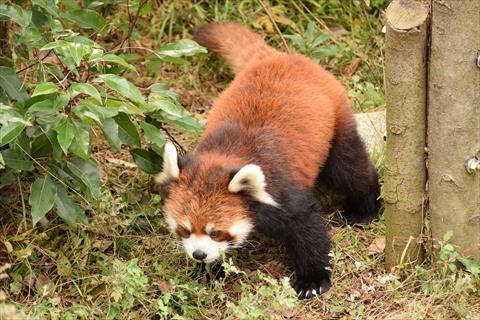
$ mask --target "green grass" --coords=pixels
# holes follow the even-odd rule
[[[105,141],[96,141],[94,158],[101,164],[104,185],[101,200],[89,206],[95,209],[88,212],[89,224],[73,231],[59,219],[52,216],[43,225],[32,228],[28,218],[30,207],[24,202],[29,187],[19,183],[14,189],[2,190],[0,229],[0,293],[0,319],[67,319],[361,319],[479,319],[480,272],[476,261],[465,260],[446,244],[442,242],[439,261],[435,261],[428,256],[422,265],[412,268],[400,268],[391,272],[384,270],[384,253],[369,246],[381,242],[386,230],[383,218],[365,227],[346,227],[333,221],[330,225],[332,238],[333,288],[316,300],[298,301],[288,283],[293,271],[282,249],[268,239],[254,238],[242,249],[225,258],[226,278],[223,282],[208,281],[206,274],[187,258],[173,236],[169,234],[161,214],[161,199],[155,192],[150,178],[130,166],[131,158],[127,151],[113,155],[104,145]],[[234,1],[180,1],[151,2],[140,20],[131,42],[154,48],[172,39],[188,38],[195,28],[210,21],[229,20],[241,21],[258,32],[264,33],[269,44],[284,50],[283,38],[291,51],[303,52],[329,69],[346,85],[355,109],[360,112],[384,108],[383,90],[382,14],[387,2],[382,0],[358,1],[263,1],[280,29],[279,34],[260,2],[252,0]],[[165,64],[155,67],[140,67],[141,74],[132,78],[138,85],[164,81],[179,94],[184,105],[202,118],[214,100],[232,79],[227,67],[212,54],[197,57],[180,66]],[[124,24],[126,18],[124,10],[112,23]],[[191,146],[195,141],[179,135],[184,146]]]

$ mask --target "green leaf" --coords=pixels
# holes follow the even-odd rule
[[[69,92],[66,93],[62,93],[55,97],[54,104],[55,109],[59,110],[57,109],[65,108],[68,104],[72,98]]]
[[[203,131],[203,127],[194,117],[190,116],[187,116],[180,118],[162,117],[162,120],[172,125],[183,129],[189,132],[197,134],[201,134]]]
[[[102,103],[102,100],[100,95],[97,89],[93,86],[89,84],[85,83],[74,83],[69,89],[72,93],[72,98],[79,94],[85,94],[90,96],[96,100],[100,103]]]
[[[318,48],[313,51],[314,53],[315,54],[321,57],[326,57],[333,56],[337,55],[338,51],[338,46],[334,45],[325,45],[327,46],[322,46]]]
[[[321,35],[317,37],[316,37],[312,44],[312,48],[314,48],[323,43],[331,38],[330,34],[326,33]]]
[[[100,47],[96,42],[91,39],[87,37],[75,34],[73,35],[71,35],[64,38],[65,40],[66,41],[70,43],[80,44],[84,45],[89,48],[97,47],[98,48]]]
[[[84,127],[81,123],[73,122],[74,128],[75,136],[71,144],[69,149],[76,155],[80,157],[85,160],[89,159],[89,151],[90,137],[89,130]]]
[[[44,99],[46,100],[41,100],[37,102],[36,102],[29,107],[27,111],[28,114],[39,114],[37,113],[50,114],[55,113],[57,112],[59,108],[55,105],[55,101],[51,99]]]
[[[13,69],[8,67],[0,66],[0,87],[4,89],[7,94],[11,99],[21,102],[22,104],[26,102],[29,97],[22,83],[18,77]]]
[[[32,4],[35,5],[36,5],[42,8],[51,15],[55,17],[58,17],[59,15],[59,11],[55,0],[32,0]]]
[[[42,38],[42,34],[40,32],[35,26],[31,25],[24,29],[24,30],[20,36],[17,41],[18,44],[22,44],[31,42],[32,47],[33,46],[37,46],[38,43],[41,42]]]
[[[15,170],[10,168],[5,168],[7,169],[3,170],[0,179],[0,189],[1,189],[12,184],[16,179]],[[0,155],[1,157],[1,152]]]
[[[207,49],[201,46],[193,40],[183,39],[176,42],[169,43],[161,47],[156,53],[161,56],[174,57],[192,56],[201,53],[206,53]]]
[[[29,121],[25,120],[18,110],[20,108],[8,106],[1,103],[0,104],[0,124],[3,126],[7,126],[14,123],[22,124],[26,126],[30,126],[32,125]]]
[[[43,67],[51,74],[57,78],[59,79],[63,79],[65,76],[60,67],[54,64],[47,63],[43,63]]]
[[[65,17],[75,23],[78,27],[89,29],[93,29],[98,32],[102,30],[106,26],[106,22],[102,15],[101,15],[95,11],[88,9],[78,9],[80,10],[67,11]]]
[[[452,237],[454,233],[453,230],[449,230],[444,234],[443,239],[444,242],[448,242]]]
[[[119,136],[119,127],[117,123],[114,119],[108,118],[106,118],[101,120],[101,127],[104,134],[110,146],[114,149],[118,151],[121,149],[122,143],[122,142]]]
[[[3,158],[2,153],[0,153],[0,169],[4,169],[5,167],[5,162]]]
[[[86,224],[89,222],[83,210],[78,206],[69,198],[65,189],[63,186],[57,185],[57,193],[55,199],[55,205],[57,210],[57,214],[74,230],[76,230],[77,222],[80,222]]]
[[[132,147],[140,147],[141,141],[136,127],[132,121],[129,116],[123,113],[119,113],[118,115],[114,117],[115,121],[119,126],[119,136],[122,142]]]
[[[142,121],[140,125],[143,130],[145,138],[148,142],[155,145],[160,148],[163,148],[166,142],[166,138],[164,134],[161,133],[159,129],[155,126],[146,122]]]
[[[316,26],[314,22],[313,21],[309,21],[308,26],[307,24],[307,29],[306,33],[308,41],[311,43],[313,42],[315,35]]]
[[[42,134],[36,137],[35,137],[31,145],[31,151],[30,155],[34,158],[39,158],[48,156],[52,151],[52,146],[46,134]]]
[[[54,49],[63,49],[68,47],[69,43],[63,40],[57,40],[53,42],[51,42],[49,43],[40,48],[41,51],[44,51]]]
[[[63,40],[57,40],[53,42],[47,44],[43,46],[40,50],[50,50],[54,49],[61,61],[72,69],[72,67],[79,66],[84,56],[91,52],[93,47],[96,44],[89,39],[85,40],[84,37],[77,36],[75,37],[70,37],[68,42],[66,38]]]
[[[111,118],[115,116],[119,113],[119,108],[115,108],[106,106],[101,106],[97,105],[97,102],[92,99],[89,99],[80,101],[74,109],[75,114],[82,119],[86,117],[92,118],[96,120],[96,119]],[[107,103],[108,105],[108,100]]]
[[[284,35],[284,37],[292,41],[293,43],[294,44],[298,46],[302,52],[306,50],[306,46],[305,41],[304,39],[297,35]]]
[[[68,154],[68,150],[75,136],[76,131],[75,127],[71,121],[67,116],[63,116],[55,127],[54,129],[57,131],[57,139],[59,144],[65,155]]]
[[[67,166],[75,176],[79,178],[83,182],[92,198],[97,199],[100,197],[100,189],[101,185],[99,173],[97,165],[93,161],[89,160],[85,160],[80,158],[76,158],[68,162]]]
[[[161,171],[163,162],[162,157],[155,153],[147,150],[139,149],[134,149],[130,151],[130,152],[138,168],[145,172],[149,174],[155,174]]]
[[[22,123],[14,122],[11,123],[1,127],[0,130],[0,147],[5,145],[9,143],[15,139],[23,130],[26,126]]]
[[[4,4],[0,4],[0,18],[5,17],[7,17],[18,24],[24,28],[25,28],[30,24],[32,16],[32,12],[30,10],[26,11],[22,9],[23,8],[17,5],[7,6]]]
[[[13,149],[7,149],[1,151],[5,164],[5,166],[14,169],[22,171],[30,171],[34,169],[32,161],[25,159],[24,153],[20,151]]]
[[[109,63],[113,63],[124,67],[132,71],[136,71],[136,68],[132,65],[128,63],[121,57],[114,54],[105,54],[105,55],[98,59],[95,60],[97,61],[101,61]]]
[[[52,82],[44,82],[46,83],[41,83],[36,86],[34,91],[32,95],[32,97],[38,96],[39,95],[43,95],[55,93],[59,91],[60,89],[57,85]]]
[[[46,130],[45,134],[50,142],[51,147],[54,160],[58,162],[59,163],[63,163],[62,154],[63,156],[63,151],[58,141],[57,133],[53,130]]]
[[[117,92],[121,95],[127,98],[136,103],[145,104],[145,101],[138,88],[126,79],[122,77],[116,75],[110,74],[104,74],[99,76],[99,79],[104,82],[108,87]]]
[[[161,110],[172,116],[177,117],[181,117],[186,115],[189,114],[185,109],[171,101],[170,99],[167,99],[161,96],[153,95],[152,94],[149,98],[150,106],[153,107],[151,111]]]
[[[76,43],[70,43],[68,47],[68,52],[70,56],[73,60],[76,66],[79,66],[81,62],[83,57],[86,55],[89,50],[89,47],[85,45]]]
[[[56,186],[51,180],[48,175],[41,177],[37,178],[35,182],[32,184],[30,192],[29,203],[31,206],[32,223],[35,226],[37,222],[41,220],[52,207],[53,207],[57,190]]]

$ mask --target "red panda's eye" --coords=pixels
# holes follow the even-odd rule
[[[179,227],[178,229],[177,227],[177,233],[180,237],[184,238],[188,238],[190,235],[191,234],[190,230],[187,229],[183,227]]]
[[[210,237],[213,238],[217,238],[221,236],[222,232],[217,230],[213,230],[215,231],[210,232]]]

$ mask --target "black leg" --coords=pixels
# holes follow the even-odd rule
[[[344,214],[345,218],[349,224],[360,223],[367,223],[374,219],[378,214],[380,204],[379,200],[380,188],[376,171],[370,160],[364,145],[354,126],[337,133],[333,140],[330,152],[326,162],[319,176],[318,182],[324,184],[345,195]]]
[[[330,245],[326,228],[318,211],[303,214],[301,223],[292,224],[292,232],[287,236],[285,245],[290,256],[295,263],[296,277],[293,287],[296,291],[300,299],[307,299],[325,292],[331,287],[329,266],[330,268],[329,255]]]
[[[281,241],[285,246],[290,257],[294,261],[296,276],[293,286],[300,299],[310,298],[325,292],[331,287],[329,265],[329,256],[330,244],[326,227],[321,216],[321,211],[316,199],[311,191],[291,191],[287,201],[283,202],[280,209],[256,203],[252,208],[252,213],[257,231]]]

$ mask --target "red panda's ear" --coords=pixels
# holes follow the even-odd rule
[[[171,142],[167,142],[164,147],[163,164],[162,172],[161,172],[155,177],[155,181],[159,184],[164,184],[170,180],[175,179],[179,177],[180,171],[178,164],[178,157],[177,152],[175,146]]]
[[[254,198],[258,201],[272,206],[278,207],[278,204],[273,198],[266,190],[266,186],[265,177],[262,170],[259,166],[252,164],[248,164],[241,168],[233,177],[229,183],[228,190],[233,193],[237,193],[243,191],[247,192]]]

